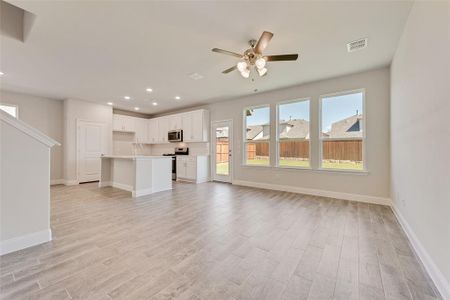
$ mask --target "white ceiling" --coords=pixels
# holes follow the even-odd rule
[[[223,100],[253,93],[256,88],[259,92],[356,72],[390,64],[412,4],[404,1],[305,2],[227,2],[83,1],[23,1],[7,1],[35,14],[35,23],[25,43],[2,36],[0,70],[6,74],[1,77],[1,88],[61,99],[70,98],[81,99],[105,104],[110,101],[119,108],[132,110],[133,106],[140,106],[141,112],[156,113],[194,105]],[[269,63],[267,76],[251,80],[242,78],[237,71],[224,76],[221,71],[237,63],[236,58],[211,52],[211,48],[217,47],[242,53],[248,46],[247,41],[253,38],[257,39],[264,30],[273,32],[274,36],[264,54],[300,53],[299,61]],[[346,43],[362,37],[369,37],[368,49],[347,54]],[[193,80],[187,76],[195,72],[205,76],[200,80]],[[155,91],[150,94],[144,90],[149,86]],[[126,94],[133,98],[127,102],[123,98]],[[176,95],[183,97],[180,101],[173,100]],[[152,100],[160,103],[156,107],[151,105]]]

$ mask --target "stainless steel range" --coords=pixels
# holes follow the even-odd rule
[[[172,156],[172,180],[176,180],[176,156],[179,155],[189,155],[189,148],[187,147],[176,147],[174,151],[174,153],[165,153],[161,155],[166,156]]]

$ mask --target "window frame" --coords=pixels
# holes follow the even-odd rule
[[[294,99],[282,101],[276,103],[276,130],[275,139],[276,147],[275,156],[276,154],[275,163],[275,167],[279,168],[288,169],[312,170],[311,154],[311,118],[312,104],[311,106],[312,101],[311,97],[306,97],[302,98]],[[280,148],[279,127],[279,120],[280,122],[279,109],[280,105],[294,103],[299,102],[303,102],[305,101],[309,101],[309,150],[308,148],[309,156],[309,167],[284,166],[279,164],[280,160]],[[293,141],[303,141],[303,139],[287,139]]]
[[[367,126],[366,99],[366,93],[365,88],[359,88],[361,89],[348,90],[340,92],[325,94],[319,96],[318,111],[318,128],[319,154],[318,169],[316,170],[348,173],[368,173],[368,165],[366,149],[367,136],[366,132]],[[355,94],[357,93],[362,93],[362,132],[363,130],[362,138],[358,138],[362,141],[362,160],[363,168],[362,170],[352,169],[326,168],[323,167],[323,141],[334,141],[355,140],[355,138],[326,138],[322,137],[322,107],[323,99],[325,98],[341,96],[346,95]]]
[[[14,107],[16,108],[16,114],[15,118],[18,119],[19,119],[19,106],[17,104],[13,104],[4,102],[0,102],[0,105]],[[11,116],[13,117],[12,114]]]
[[[253,109],[269,107],[269,124],[270,128],[269,132],[271,133],[272,122],[271,113],[272,107],[271,109],[271,104],[259,104],[257,105],[247,106],[243,108],[242,115],[243,121],[242,132],[243,148],[241,160],[241,165],[245,167],[264,167],[262,168],[272,167],[271,162],[271,155],[272,151],[271,146],[271,134],[269,134],[269,140],[260,140],[249,142],[246,139],[247,128],[246,115],[246,111],[249,109]],[[247,164],[247,143],[269,143],[269,163],[266,165],[257,165]]]

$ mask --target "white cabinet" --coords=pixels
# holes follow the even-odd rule
[[[135,132],[135,118],[123,115],[115,114],[113,114],[113,131]]]
[[[168,130],[177,130],[182,129],[182,121],[181,114],[174,114],[176,115],[172,115],[168,116]]]
[[[208,156],[204,155],[200,155],[196,156],[177,156],[176,166],[177,170],[176,169],[177,175],[177,180],[183,180],[190,181],[198,183],[209,181],[209,161]]]
[[[139,118],[132,118],[134,119],[135,129],[135,143],[141,144],[146,143],[148,143],[148,128],[147,124],[148,120],[147,119]]]
[[[113,114],[113,131],[134,132],[135,136],[134,142],[142,144],[143,143],[158,144],[168,143],[168,131],[173,130],[183,130],[183,142],[208,142],[209,114],[207,110],[196,110],[194,111],[177,114],[151,119],[147,119],[122,115],[117,114]]]
[[[190,111],[192,112],[183,113],[181,116],[181,120],[183,132],[183,141],[188,142],[208,142],[208,131],[209,121],[208,112],[205,110]]]
[[[157,119],[151,119],[147,121],[148,131],[148,143],[153,144],[158,143],[158,123]]]
[[[169,132],[168,125],[168,117],[159,117],[161,118],[157,118],[158,126],[158,143],[167,143],[168,141],[168,130]]]

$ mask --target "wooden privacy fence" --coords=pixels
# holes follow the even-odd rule
[[[339,160],[358,161],[362,161],[362,140],[345,140],[341,141],[323,141],[323,159],[328,160]],[[280,157],[285,158],[297,158],[304,159],[309,158],[309,141],[280,141]],[[247,158],[251,160],[260,157],[269,157],[269,142],[265,143],[247,143]]]
[[[222,138],[216,142],[216,163],[219,163],[228,162],[229,148],[229,143],[228,138]]]
[[[323,141],[323,159],[328,160],[341,160],[358,161],[362,161],[362,140],[344,140],[340,141]]]

